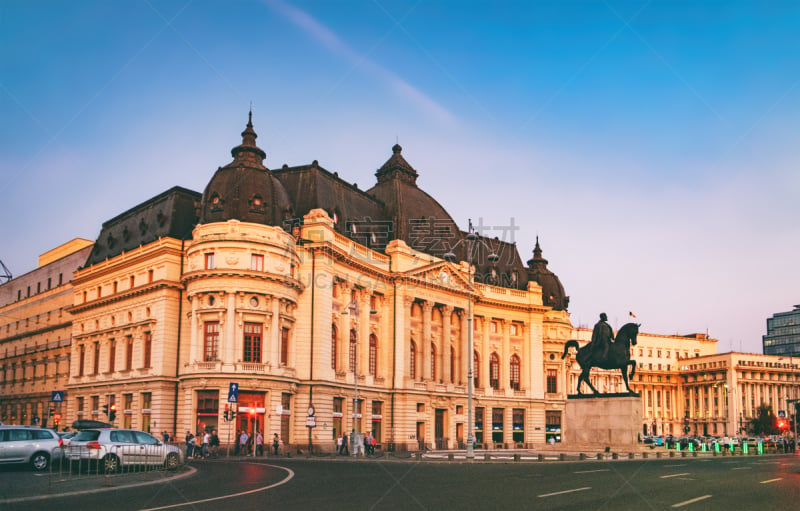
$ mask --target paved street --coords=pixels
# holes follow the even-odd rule
[[[23,492],[32,496],[50,491],[93,490],[89,493],[27,501],[0,501],[0,510],[85,509],[141,510],[170,509],[256,509],[405,510],[468,509],[651,510],[668,509],[737,510],[792,510],[800,500],[800,457],[792,454],[755,457],[676,458],[571,462],[500,462],[450,463],[446,461],[357,460],[328,458],[283,458],[253,461],[241,459],[199,462],[191,466],[196,472],[155,476],[158,483],[132,487],[120,487],[130,482],[129,476],[116,476],[92,482],[72,481],[69,487],[59,487],[42,476],[26,471],[4,471],[0,488],[5,498],[19,494],[19,484],[29,484]]]

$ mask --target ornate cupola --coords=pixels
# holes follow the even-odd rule
[[[267,154],[255,144],[257,135],[253,127],[251,110],[245,130],[241,133],[242,143],[231,150],[233,161],[217,170],[205,189],[201,203],[200,224],[233,220],[279,226],[293,214],[288,195],[280,181],[262,164]]]
[[[569,302],[569,298],[566,294],[564,288],[559,279],[554,273],[547,268],[548,260],[542,257],[542,252],[537,235],[532,259],[527,261],[528,268],[527,271],[529,279],[537,282],[542,288],[542,299],[545,306],[551,307],[555,310],[567,310]]]
[[[418,174],[414,168],[408,163],[402,155],[402,148],[399,144],[395,144],[392,148],[393,154],[384,164],[381,168],[376,171],[377,182],[382,183],[390,180],[394,178],[400,179],[410,184],[415,185]]]

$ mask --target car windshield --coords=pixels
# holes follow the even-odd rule
[[[100,432],[95,430],[85,430],[79,432],[73,439],[76,441],[94,441],[99,438]]]
[[[137,440],[139,444],[156,445],[160,442],[154,437],[146,433],[138,431],[134,431]]]

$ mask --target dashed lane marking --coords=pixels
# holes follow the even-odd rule
[[[713,495],[706,495],[699,497],[682,502],[674,504],[670,507],[674,508],[677,508],[681,507],[700,501],[704,500],[711,497]]]
[[[583,474],[601,472],[608,472],[611,470],[609,469],[599,469],[595,470],[591,470],[579,471],[572,472],[575,474]]]
[[[779,481],[783,479],[784,478],[776,478],[772,479],[763,481],[760,481],[760,484],[768,484],[770,483]]]
[[[677,477],[689,475],[691,473],[680,473],[678,474],[673,474],[661,476],[659,477],[662,478],[662,479],[667,478]]]
[[[553,496],[570,493],[581,491],[583,491],[591,489],[591,487],[584,487],[582,488],[581,488],[566,490],[558,492],[555,492],[547,494],[538,495],[537,497],[541,498]]]
[[[730,470],[752,470],[752,467],[735,467]]]

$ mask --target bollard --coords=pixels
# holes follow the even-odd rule
[[[560,453],[559,456],[559,460],[561,461],[565,461],[566,459],[566,454],[564,453]]]
[[[448,461],[450,461],[450,462],[454,461],[454,455],[453,453],[449,453],[448,456]]]
[[[675,452],[677,451],[670,451],[670,458],[676,457],[675,456]]]
[[[662,454],[663,454],[662,452],[658,452],[657,451],[656,456],[658,459],[662,458]]]
[[[634,454],[635,453],[632,452],[628,453],[628,459],[634,459]]]
[[[520,454],[516,453],[514,455],[514,461],[516,462],[520,461]]]
[[[420,452],[416,452],[415,455],[415,460],[417,461],[421,461],[422,457],[422,453]]]
[[[599,460],[603,460],[603,455],[602,453],[598,453],[597,455],[597,459]]]
[[[695,451],[693,453],[692,451],[692,456],[694,457],[698,457],[698,453],[699,452]]]
[[[648,457],[648,453],[647,452],[643,452],[642,454],[642,458],[645,459],[649,458]]]
[[[538,456],[538,460],[539,462],[543,462],[544,461],[544,457],[543,454],[539,454]]]
[[[489,461],[491,460],[491,456],[487,451],[484,456],[484,461]]]
[[[714,450],[715,451],[712,451],[713,456],[716,457],[718,455],[718,451]]]
[[[617,460],[619,456],[618,457],[618,453],[614,452],[613,454],[612,452],[612,459]]]
[[[687,451],[682,451],[681,453],[681,457],[683,458],[687,457]]]
[[[582,453],[579,454],[579,459],[581,460],[585,460],[587,458],[586,454]]]

